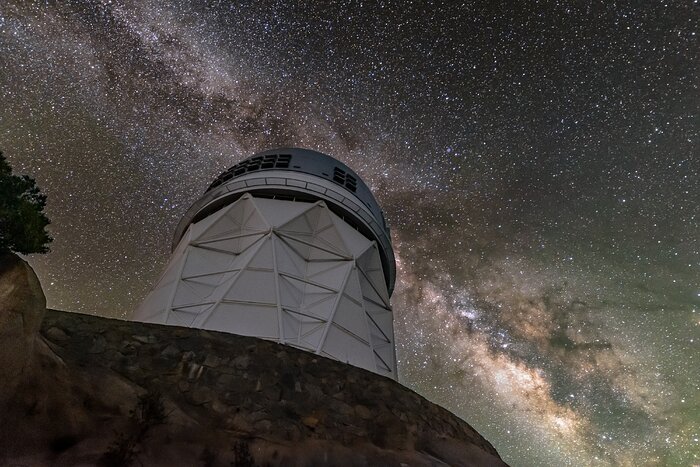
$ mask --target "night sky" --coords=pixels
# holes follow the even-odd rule
[[[165,266],[174,228],[184,212],[220,172],[257,151],[280,146],[306,147],[333,155],[355,169],[374,191],[390,222],[398,263],[398,287],[393,297],[400,381],[467,420],[513,465],[691,465],[700,463],[700,9],[699,1],[651,2],[409,2],[212,2],[203,7],[139,0],[94,2],[0,2],[0,147],[17,173],[31,174],[48,196],[52,253],[28,257],[43,283],[50,307],[127,319]]]

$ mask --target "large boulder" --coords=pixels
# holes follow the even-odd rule
[[[14,393],[23,376],[29,373],[34,354],[34,345],[46,308],[46,300],[39,281],[33,270],[24,260],[13,254],[2,254],[0,258],[0,379],[0,407],[2,407]]]

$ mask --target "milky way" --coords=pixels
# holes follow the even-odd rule
[[[53,241],[51,254],[29,258],[42,280],[51,307],[126,319],[167,261],[171,236],[181,215],[219,172],[257,151],[278,146],[306,147],[331,154],[356,169],[376,194],[391,224],[400,275],[393,299],[400,381],[458,414],[482,433],[511,465],[687,465],[700,463],[700,109],[700,7],[697,2],[518,2],[448,2],[321,2],[314,6],[277,2],[213,2],[195,7],[155,1],[22,3],[0,5],[0,147],[16,171],[34,176],[47,196]]]

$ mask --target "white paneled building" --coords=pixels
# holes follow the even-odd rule
[[[155,286],[134,314],[133,320],[215,330],[272,340],[396,378],[396,368],[392,310],[389,302],[395,279],[395,264],[388,228],[376,200],[361,179],[345,165],[324,154],[303,149],[278,149],[257,154],[222,173],[184,216],[177,229],[170,261]]]

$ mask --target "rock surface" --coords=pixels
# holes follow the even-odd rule
[[[15,255],[7,254],[0,254],[0,382],[0,411],[8,401],[8,398],[13,394],[24,373],[29,371],[34,353],[34,342],[37,336],[46,308],[46,301],[39,281],[31,267],[24,261]]]
[[[200,330],[121,321],[73,313],[47,311],[33,353],[32,371],[24,371],[14,390],[12,405],[0,415],[0,465],[203,465],[374,465],[417,466],[448,465],[504,465],[494,448],[467,423],[390,379],[303,351],[259,339]],[[35,327],[31,318],[22,327],[14,320],[2,320],[0,349],[8,338],[17,340],[15,329],[21,329],[24,336]],[[5,293],[0,300],[0,312],[7,313],[6,297],[19,296]],[[39,297],[26,301],[38,306]],[[0,287],[9,280],[0,277]]]

